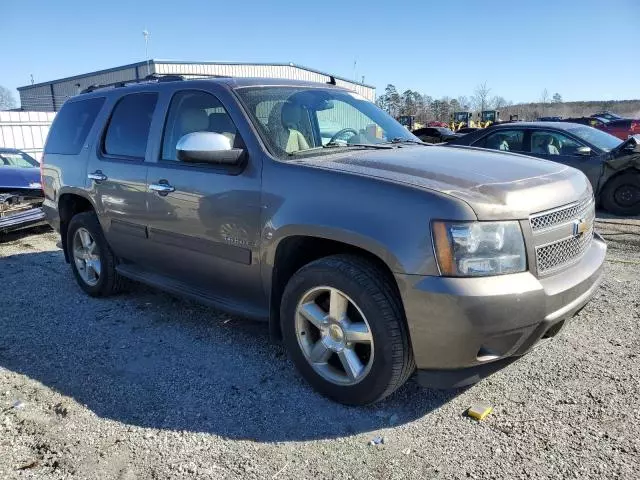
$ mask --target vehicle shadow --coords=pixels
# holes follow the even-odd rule
[[[0,278],[4,286],[0,296],[2,307],[0,320],[0,366],[31,378],[87,407],[101,417],[136,426],[209,433],[233,439],[249,439],[260,442],[295,441],[346,436],[409,422],[425,415],[444,404],[461,392],[422,389],[411,380],[391,397],[373,406],[348,408],[317,395],[297,374],[282,347],[270,343],[266,324],[231,316],[134,284],[129,293],[107,299],[88,298],[76,285],[60,251],[49,252],[29,253],[0,258]]]

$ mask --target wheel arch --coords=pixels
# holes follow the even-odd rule
[[[607,200],[605,197],[609,186],[617,179],[626,175],[637,175],[640,179],[640,164],[636,163],[631,163],[620,169],[615,170],[611,167],[609,167],[610,175],[606,177],[599,189],[597,196],[597,203],[604,208],[606,208]]]
[[[378,248],[370,248],[372,242],[352,241],[354,238],[347,239],[342,236],[332,235],[325,230],[322,234],[294,234],[281,237],[274,245],[264,260],[267,267],[263,272],[263,280],[267,289],[269,301],[269,327],[272,338],[280,341],[282,334],[280,311],[281,300],[285,288],[290,278],[303,266],[318,259],[337,254],[349,254],[366,259],[380,268],[385,274],[399,296],[399,289],[393,272],[400,268],[399,262],[392,254],[388,253],[378,245]]]
[[[69,223],[73,217],[75,215],[82,212],[92,211],[96,211],[95,207],[89,198],[75,191],[60,193],[58,200],[58,213],[60,220],[60,231],[62,247],[66,263],[69,263],[69,256],[66,239]]]

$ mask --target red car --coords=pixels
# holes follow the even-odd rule
[[[613,120],[597,127],[602,130],[623,140],[625,140],[632,136],[640,133],[640,119],[620,119],[618,120]]]
[[[591,116],[593,117],[570,118],[562,119],[563,122],[579,123],[597,128],[621,139],[625,140],[634,135],[640,134],[640,119],[634,119],[622,118],[610,120],[608,118]]]

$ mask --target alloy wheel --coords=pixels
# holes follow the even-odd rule
[[[95,286],[99,282],[101,271],[101,263],[99,250],[95,240],[87,229],[83,228],[79,228],[75,233],[73,238],[72,251],[74,261],[78,272],[83,281],[90,286]]]
[[[374,343],[371,328],[360,308],[345,293],[334,287],[322,286],[311,289],[304,294],[296,309],[295,330],[298,343],[306,359],[315,371],[325,379],[337,385],[355,385],[364,379],[371,369],[374,357]]]

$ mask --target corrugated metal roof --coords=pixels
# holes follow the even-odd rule
[[[192,65],[247,66],[280,67],[291,67],[327,77],[332,76],[336,79],[355,85],[358,85],[375,90],[374,86],[351,80],[294,63],[273,63],[251,62],[215,62],[209,61],[205,62],[189,61],[161,60],[153,59],[148,62],[152,65],[157,64],[184,65]],[[32,88],[45,86],[53,83],[55,84],[85,78],[89,76],[94,76],[106,74],[127,69],[133,69],[147,65],[147,61],[143,61],[116,67],[95,71],[54,80],[18,87],[17,91],[28,90]]]

